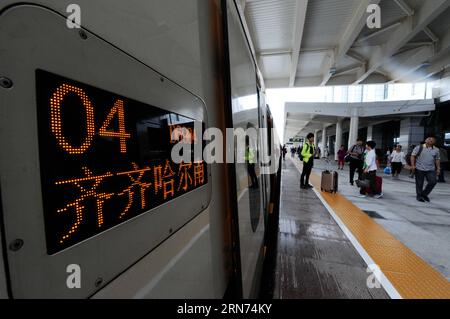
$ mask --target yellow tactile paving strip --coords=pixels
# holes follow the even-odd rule
[[[374,221],[343,195],[321,192],[322,197],[351,232],[358,242],[372,259],[380,268],[383,273],[401,296],[406,299],[450,299],[450,283],[447,279],[388,232],[380,225]],[[310,180],[316,190],[320,192],[320,177],[312,172]],[[296,168],[301,168],[301,164],[295,159]]]

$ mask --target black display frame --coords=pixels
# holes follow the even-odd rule
[[[195,130],[194,119],[144,103],[40,69],[36,69],[36,89],[40,167],[47,253],[52,255],[148,212],[161,205],[171,201],[208,183],[207,164],[200,158],[194,158],[194,143],[201,142],[200,135]],[[59,130],[74,153],[71,155],[56,136],[54,127],[59,125],[51,120],[58,116],[51,116],[55,109],[51,104],[55,102],[56,91],[64,85],[68,88],[80,88],[91,105],[94,131],[89,147],[83,151],[79,147],[86,139],[89,122],[86,109],[81,109],[83,99],[72,92],[67,94],[62,101],[59,124],[65,128]],[[185,142],[181,139],[177,141],[171,140],[169,125],[178,125],[184,129],[194,131],[195,139],[191,140],[191,162],[177,164],[170,160],[171,149],[177,143]],[[130,134],[130,138],[125,138],[126,153],[121,152],[122,142],[121,137],[101,136],[98,129],[102,127],[117,129],[120,124],[120,116],[111,110],[119,99],[123,102],[124,134]],[[74,195],[69,199],[67,194],[72,191],[80,193],[81,201]],[[72,234],[70,232],[78,221],[80,214],[82,219]],[[110,111],[113,115],[107,124],[107,119]],[[82,187],[96,191],[81,191]],[[132,188],[126,187],[127,182],[133,184]],[[202,123],[202,136],[206,125]],[[77,214],[77,209],[82,209],[83,213]],[[69,103],[75,107],[67,109]],[[87,123],[85,127],[76,123]],[[143,188],[144,202],[141,194]]]

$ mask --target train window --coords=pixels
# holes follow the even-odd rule
[[[180,115],[84,84],[38,69],[36,75],[38,127],[42,193],[48,255],[76,244],[110,228],[120,224],[207,183],[207,164],[202,160],[195,161],[192,151],[191,162],[175,164],[170,157],[172,147],[177,143],[197,143],[194,120]]]

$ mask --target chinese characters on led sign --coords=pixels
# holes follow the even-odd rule
[[[37,69],[36,73],[41,177],[48,253],[52,254],[88,238],[188,192],[207,183],[206,163],[200,158],[196,159],[191,153],[191,162],[174,163],[170,159],[171,148],[177,143],[197,143],[197,133],[194,129],[194,120],[145,104],[123,97]]]

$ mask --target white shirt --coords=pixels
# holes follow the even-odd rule
[[[377,170],[376,155],[375,150],[371,150],[365,154],[365,166],[369,172],[371,171],[375,171]]]
[[[397,163],[402,162],[400,163],[405,163],[405,156],[404,152],[400,152],[394,151],[391,155],[391,162]]]

